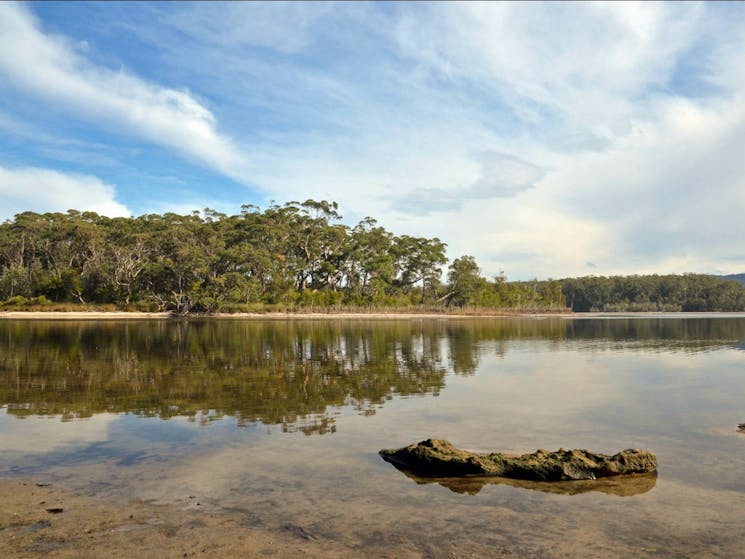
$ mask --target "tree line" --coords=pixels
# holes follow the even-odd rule
[[[102,305],[131,310],[171,311],[177,314],[277,310],[373,308],[561,310],[741,310],[745,309],[745,286],[707,276],[641,276],[509,282],[502,273],[491,279],[485,278],[474,258],[466,254],[453,260],[447,268],[446,245],[441,239],[392,234],[369,216],[352,227],[342,223],[336,202],[308,200],[301,202],[273,203],[264,209],[246,204],[236,216],[207,209],[186,215],[171,213],[112,218],[89,212],[44,213],[24,212],[0,224],[0,301],[5,309],[69,305]]]
[[[671,312],[712,311],[728,312],[733,311],[745,311],[745,285],[733,280],[702,274],[684,274],[682,275],[646,275],[570,278],[562,280],[562,288],[568,307],[576,312],[599,311],[607,312],[624,311],[660,311]]]
[[[246,204],[238,215],[227,215],[208,209],[185,215],[171,213],[111,218],[88,212],[44,213],[24,212],[0,224],[0,301],[6,301],[5,307],[54,303],[107,304],[126,309],[170,311],[177,313],[279,309],[361,307],[441,307],[475,305],[538,307],[564,305],[557,284],[549,294],[542,287],[498,284],[484,280],[471,256],[457,259],[450,268],[450,285],[442,282],[446,245],[441,239],[392,234],[368,216],[353,227],[341,223],[336,202],[310,200],[271,205],[264,209]]]

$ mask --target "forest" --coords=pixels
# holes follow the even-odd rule
[[[684,274],[682,275],[637,275],[625,276],[569,278],[561,280],[563,294],[566,298],[567,306],[575,312],[599,311],[604,312],[627,311],[692,312],[713,311],[728,312],[745,310],[745,285],[733,280],[702,274]]]
[[[721,276],[717,276],[723,279],[733,280],[739,282],[737,283],[745,284],[745,273],[741,273],[737,274],[732,274]]]
[[[401,309],[433,311],[495,309],[522,311],[609,311],[636,310],[695,311],[745,311],[745,287],[737,282],[705,275],[596,277],[508,282],[503,273],[491,279],[484,277],[474,257],[465,254],[448,263],[445,243],[439,239],[393,234],[368,217],[351,227],[342,223],[336,202],[308,200],[260,207],[244,204],[239,215],[226,215],[207,208],[184,216],[172,213],[110,218],[91,212],[44,213],[24,212],[0,224],[0,309],[68,310],[78,308],[168,311],[178,314],[228,312]]]

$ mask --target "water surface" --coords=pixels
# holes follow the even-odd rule
[[[745,317],[684,318],[399,320],[395,321],[206,321],[80,322],[1,321],[0,329],[0,475],[47,479],[84,493],[120,500],[137,498],[176,504],[190,495],[245,516],[248,522],[346,546],[352,555],[383,556],[511,556],[520,557],[745,557],[745,435],[736,433],[736,424],[745,422]],[[429,437],[447,438],[461,448],[523,453],[540,448],[584,448],[610,454],[629,447],[649,448],[658,454],[659,475],[634,480],[550,485],[421,479],[406,475],[379,459],[378,449],[401,446]]]

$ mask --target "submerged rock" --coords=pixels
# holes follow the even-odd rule
[[[738,431],[742,433],[745,433],[745,423],[743,423],[738,425]]]
[[[580,480],[593,480],[600,477],[653,472],[657,469],[656,455],[648,451],[636,449],[628,449],[611,456],[593,453],[585,450],[560,450],[551,452],[543,450],[517,456],[498,453],[475,453],[457,449],[447,440],[430,439],[398,449],[380,451],[380,455],[387,461],[399,467],[420,475],[449,477],[472,476],[496,476],[517,479],[541,481]]]

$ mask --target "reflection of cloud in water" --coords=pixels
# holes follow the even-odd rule
[[[398,470],[419,485],[423,485],[436,483],[456,493],[474,495],[478,494],[485,485],[503,485],[554,494],[576,495],[594,491],[607,494],[625,497],[643,494],[648,492],[654,488],[657,478],[657,473],[643,474],[633,474],[593,480],[565,481],[538,481],[522,480],[499,477],[479,476],[451,477],[430,477],[420,476],[392,464]]]
[[[0,416],[0,451],[4,452],[43,453],[71,448],[108,440],[110,427],[119,416],[115,414],[99,414],[85,420],[61,421],[59,416],[41,417],[27,417],[20,421],[4,409]]]

